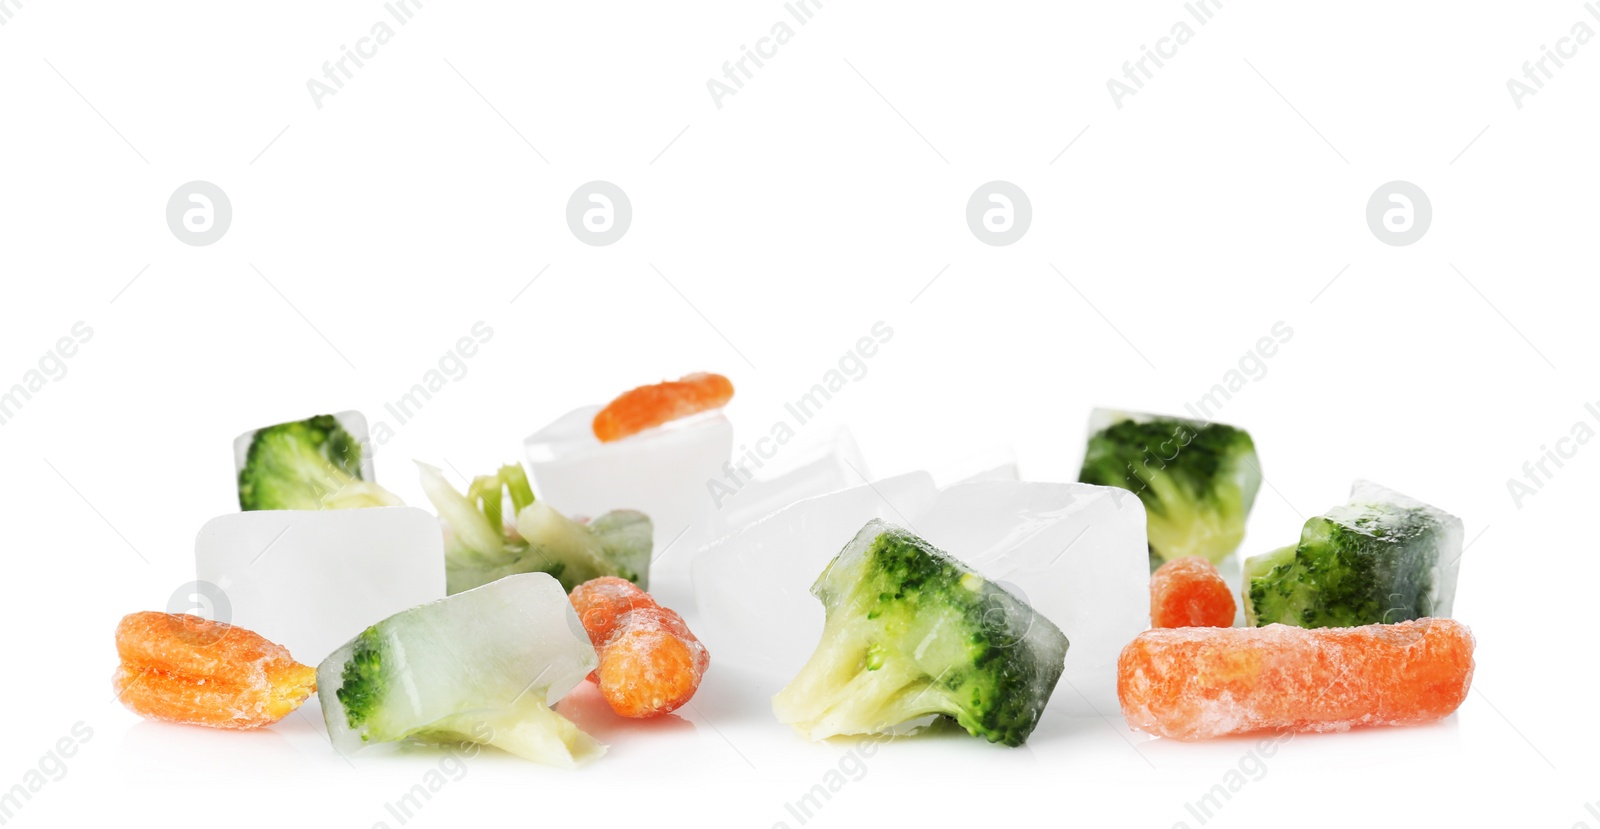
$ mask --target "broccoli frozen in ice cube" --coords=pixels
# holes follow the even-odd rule
[[[612,510],[585,524],[572,520],[536,497],[520,464],[506,464],[495,474],[474,478],[465,495],[455,490],[436,467],[420,463],[422,487],[447,527],[445,554],[448,593],[455,594],[516,573],[543,572],[555,576],[568,591],[585,581],[602,576],[618,576],[647,589],[653,535],[651,518],[634,510]],[[512,508],[509,523],[504,513],[507,500]]]
[[[869,522],[828,566],[811,589],[825,606],[826,620],[821,642],[800,672],[772,701],[777,718],[815,739],[886,731],[897,725],[932,714],[951,718],[973,735],[1010,746],[1022,745],[1034,729],[1063,670],[1068,641],[1055,625],[1014,596],[912,533],[875,519]]]
[[[401,499],[371,481],[371,461],[363,457],[362,439],[348,431],[342,417],[364,429],[364,421],[357,413],[349,412],[338,415],[319,415],[307,419],[265,427],[239,439],[241,445],[248,438],[236,479],[241,510],[303,510],[342,509],[402,505]]]
[[[1340,627],[1399,622],[1425,617],[1450,616],[1464,533],[1460,519],[1407,496],[1366,481],[1356,481],[1349,502],[1305,522],[1299,543],[1248,559],[1244,566],[1243,596],[1248,623],[1258,626],[1280,623],[1306,627]]]
[[[1245,523],[1262,480],[1253,440],[1245,430],[1228,425],[1168,417],[1095,410],[1091,419],[1091,432],[1079,478],[1083,483],[1124,488],[1137,494],[1145,507],[1152,570],[1165,561],[1199,555],[1217,564],[1237,549],[1244,535]]]
[[[598,666],[598,657],[565,592],[553,578],[541,572],[508,576],[485,586],[401,612],[370,627],[324,660],[317,668],[319,697],[331,742],[343,753],[372,743],[414,740],[430,743],[472,742],[491,745],[536,762],[569,767],[603,753],[604,747],[550,707]]]

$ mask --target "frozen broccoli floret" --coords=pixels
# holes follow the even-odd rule
[[[420,463],[423,489],[447,526],[446,553],[447,593],[455,594],[516,573],[541,572],[555,576],[568,591],[585,581],[603,576],[619,576],[648,590],[648,571],[654,531],[649,517],[634,510],[616,510],[602,515],[587,524],[576,522],[536,498],[523,469],[518,463],[505,465],[494,475],[475,477],[464,496],[455,490],[437,468]],[[507,500],[512,508],[509,518],[504,511]]]
[[[1243,595],[1247,620],[1252,625],[1280,623],[1305,627],[1341,627],[1400,622],[1425,617],[1449,617],[1463,539],[1460,519],[1412,499],[1369,482],[1357,482],[1350,501],[1306,522],[1298,544],[1245,561]]]
[[[331,741],[343,753],[374,743],[407,740],[440,744],[470,742],[492,745],[530,760],[569,767],[604,752],[602,746],[550,707],[598,665],[598,657],[560,584],[544,574],[525,574],[399,613],[372,626],[328,657],[317,668],[319,696]]]
[[[362,479],[362,447],[332,415],[320,415],[305,420],[269,426],[255,432],[248,449],[245,463],[238,475],[238,494],[241,510],[310,510],[402,505],[400,499],[377,485]]]
[[[1091,433],[1079,478],[1084,483],[1123,488],[1136,493],[1146,508],[1148,538],[1153,568],[1164,562],[1190,556],[1202,556],[1217,564],[1236,550],[1243,538],[1246,521],[1262,481],[1253,441],[1246,431],[1232,426],[1166,417],[1118,414],[1097,409],[1094,421],[1107,423]]]
[[[1055,625],[1017,598],[906,530],[875,520],[868,523],[823,572],[811,589],[826,607],[826,626],[816,651],[798,675],[772,701],[776,716],[812,738],[881,732],[930,714],[951,718],[970,733],[1007,746],[1020,746],[1034,729],[1063,670],[1068,641]]]

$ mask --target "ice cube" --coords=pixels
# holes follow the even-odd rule
[[[1305,627],[1338,627],[1400,622],[1423,617],[1449,617],[1463,548],[1463,525],[1459,518],[1410,497],[1371,482],[1358,480],[1353,486],[1349,501],[1305,522],[1298,543],[1246,560],[1244,567],[1246,617],[1253,626],[1280,622]]]
[[[708,648],[778,675],[792,676],[814,650],[822,629],[822,606],[808,591],[829,561],[874,517],[903,526],[1005,587],[1058,626],[1072,644],[1066,658],[1066,679],[1098,704],[1114,704],[1115,663],[1121,648],[1149,626],[1148,557],[1143,506],[1135,495],[1121,489],[1088,485],[987,480],[960,483],[939,492],[925,473],[916,473],[797,503],[701,551],[692,564],[697,605]]]
[[[807,447],[785,447],[785,456],[779,459],[785,466],[756,472],[754,478],[743,482],[732,493],[720,492],[713,498],[712,535],[706,541],[733,533],[782,508],[801,500],[838,491],[865,483],[870,472],[849,430],[841,427],[820,442]]]
[[[869,520],[876,518],[907,527],[933,502],[937,492],[929,474],[919,471],[796,502],[699,551],[692,563],[693,588],[699,614],[694,630],[717,657],[784,680],[794,675],[815,648],[823,627],[823,607],[808,591],[826,566]]]
[[[368,423],[365,417],[360,411],[348,410],[332,415],[362,448],[360,467],[362,481],[375,482],[375,474],[370,441]],[[234,442],[235,464],[235,477],[243,469],[248,456],[248,451],[258,429],[254,429],[236,437]]]
[[[404,506],[350,510],[316,511],[253,511],[219,516],[204,524],[195,542],[198,580],[218,586],[230,607],[227,620],[283,645],[302,663],[313,664],[373,623],[399,611],[446,595],[442,535],[437,519],[424,510]]]
[[[974,481],[943,489],[916,527],[929,542],[953,554],[1022,599],[1059,627],[1071,643],[1063,676],[1087,695],[1092,687],[1102,701],[1114,692],[1115,663],[1122,648],[1149,625],[1149,574],[1144,509],[1137,496],[1123,489],[1082,484],[999,481]]]
[[[319,697],[331,742],[343,753],[374,743],[412,739],[441,743],[467,741],[490,744],[531,760],[569,767],[601,752],[604,748],[550,708],[599,665],[596,652],[561,584],[546,573],[522,573],[441,600],[409,609],[375,623],[326,658],[317,668]]]
[[[600,406],[587,406],[568,413],[525,440],[530,476],[538,497],[566,515],[595,517],[616,508],[643,511],[654,523],[654,547],[658,555],[676,541],[691,549],[710,538],[710,516],[715,506],[709,482],[725,478],[724,466],[730,463],[733,443],[732,424],[719,412],[710,412],[676,421],[610,443],[600,443],[591,426]]]

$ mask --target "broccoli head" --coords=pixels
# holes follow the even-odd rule
[[[311,510],[400,505],[400,499],[377,485],[362,479],[362,446],[343,427],[334,415],[320,415],[304,420],[270,426],[256,431],[251,440],[244,465],[238,474],[238,493],[241,510]]]
[[[1146,508],[1148,538],[1153,568],[1166,561],[1200,555],[1216,564],[1235,551],[1244,537],[1245,524],[1261,482],[1254,444],[1248,432],[1228,425],[1145,415],[1126,415],[1097,411],[1096,420],[1110,420],[1110,424],[1091,433],[1079,478],[1084,483],[1122,488],[1135,492]]]
[[[1068,641],[1055,625],[1017,598],[917,536],[876,519],[868,523],[822,573],[811,590],[825,605],[826,626],[816,651],[795,679],[773,698],[776,717],[815,739],[886,731],[900,724],[932,714],[951,718],[971,734],[1009,746],[1021,745],[1034,729],[1063,670]]]
[[[1245,564],[1243,595],[1247,619],[1252,626],[1279,623],[1305,627],[1343,627],[1396,622],[1450,614],[1461,547],[1461,523],[1455,517],[1415,500],[1370,483],[1358,482],[1350,502],[1305,522],[1299,544],[1249,559]]]
[[[464,496],[455,490],[437,468],[421,463],[422,487],[447,527],[446,552],[447,593],[454,594],[518,573],[540,572],[555,576],[568,591],[585,581],[603,576],[620,576],[646,589],[654,529],[648,516],[633,510],[613,510],[585,524],[573,520],[536,498],[520,464],[506,464],[496,474],[474,478]],[[512,513],[504,513],[507,500]]]

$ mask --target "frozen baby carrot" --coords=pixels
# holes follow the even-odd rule
[[[1464,701],[1472,678],[1474,641],[1468,628],[1450,619],[1426,618],[1402,623],[1311,629],[1275,624],[1260,628],[1183,628],[1146,631],[1123,649],[1118,662],[1118,693],[1123,713],[1130,727],[1164,737],[1191,740],[1269,729],[1303,732],[1343,731],[1355,726],[1424,724],[1450,715]]]
[[[141,716],[180,723],[230,729],[250,729],[273,723],[290,714],[316,690],[315,669],[295,662],[286,649],[246,629],[189,615],[143,612],[124,616],[116,631],[116,645],[121,663],[114,677],[114,688],[124,705]]]
[[[571,600],[599,655],[599,666],[590,676],[614,711],[623,716],[639,718],[667,713],[683,705],[695,692],[709,664],[709,653],[674,611],[658,606],[650,595],[622,578],[604,577],[585,582],[572,591]]]
[[[695,373],[677,380],[642,386],[623,393],[597,413],[592,424],[594,433],[601,442],[615,441],[680,418],[724,406],[731,400],[734,391],[731,381],[722,375],[709,373]]]
[[[1185,557],[1170,561],[1160,567],[1151,577],[1151,623],[1153,628],[1204,627],[1231,627],[1236,614],[1236,605],[1232,593],[1214,565],[1209,560],[1199,557]]]

